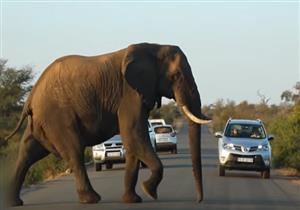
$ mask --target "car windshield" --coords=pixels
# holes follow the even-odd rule
[[[229,137],[240,138],[244,138],[259,139],[263,139],[266,137],[265,134],[263,127],[261,125],[247,124],[229,124],[225,132],[225,136]]]
[[[160,122],[151,122],[151,125],[154,126],[158,125],[162,125],[162,123]]]
[[[171,127],[157,127],[153,130],[155,130],[155,133],[159,134],[166,133],[172,133],[173,132]]]

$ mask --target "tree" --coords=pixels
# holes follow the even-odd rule
[[[281,95],[281,100],[285,102],[289,102],[292,101],[292,95],[293,95],[291,91],[287,90],[285,90]]]
[[[166,123],[170,124],[174,124],[173,123],[176,118],[180,118],[182,116],[180,111],[179,110],[179,109],[175,102],[171,102],[165,105],[162,105],[161,108],[152,110],[150,114],[150,118],[154,118],[153,119],[157,118],[161,118],[165,119]]]
[[[299,101],[300,97],[300,82],[297,82],[295,86],[294,87],[294,91],[286,90],[281,94],[281,100],[286,103],[294,102],[292,103],[296,104]]]
[[[25,97],[32,87],[30,84],[33,78],[32,68],[27,66],[20,69],[12,68],[7,66],[7,60],[0,59],[0,129],[7,129],[14,125],[21,110],[24,102]]]
[[[260,103],[267,106],[267,105],[270,100],[270,98],[265,96],[265,95],[260,92],[260,89],[259,91],[258,89],[257,94],[260,99]]]

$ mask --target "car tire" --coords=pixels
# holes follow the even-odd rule
[[[156,140],[154,140],[154,149],[153,147],[154,152],[157,152],[157,149]]]
[[[100,163],[96,163],[94,164],[95,170],[96,171],[101,171],[102,169],[102,164]]]
[[[261,177],[264,179],[269,179],[270,177],[270,169],[267,169],[261,172]]]
[[[219,176],[225,176],[225,167],[221,165],[219,165]]]
[[[113,165],[112,163],[106,163],[106,169],[112,169]]]
[[[173,154],[177,154],[177,146],[176,144],[173,148],[172,153]]]

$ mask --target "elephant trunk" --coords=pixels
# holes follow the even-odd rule
[[[193,122],[194,121],[189,120],[189,142],[191,154],[193,173],[195,180],[196,189],[197,195],[197,201],[200,202],[203,200],[203,193],[202,176],[202,172],[201,153],[201,125],[198,124]]]
[[[186,97],[186,95],[179,92],[175,92],[175,96],[178,100],[183,112],[186,116],[188,120],[189,128],[189,141],[191,156],[192,161],[193,173],[195,179],[195,183],[197,195],[197,201],[200,202],[203,200],[203,195],[202,174],[201,151],[201,124],[206,124],[210,122],[209,118],[205,116],[201,113],[201,103],[200,96],[197,90],[192,92],[195,94],[191,94],[190,97]]]

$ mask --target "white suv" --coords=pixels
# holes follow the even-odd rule
[[[120,135],[115,135],[115,136],[108,140],[103,143],[96,145],[92,147],[93,155],[93,159],[96,172],[97,171],[101,171],[102,169],[102,165],[104,164],[106,165],[106,169],[111,169],[114,163],[124,163],[125,161],[125,150]]]
[[[269,142],[275,138],[271,135],[267,135],[263,124],[261,120],[251,120],[233,119],[229,119],[224,129],[224,133],[218,132],[215,133],[215,137],[219,139],[218,143],[219,159],[219,176],[225,176],[225,169],[232,170],[243,170],[260,171],[263,178],[270,178],[271,158],[271,147]]]
[[[111,138],[103,143],[96,145],[92,147],[93,155],[93,159],[96,172],[97,171],[101,171],[102,169],[102,165],[104,164],[106,165],[106,169],[111,169],[113,166],[113,164],[120,163],[125,163],[125,149],[122,142],[121,137],[120,135],[115,135],[115,136]],[[156,147],[155,134],[152,126],[148,122],[148,130],[151,143],[152,146],[154,151],[156,151]],[[142,167],[146,165],[142,163]]]
[[[156,144],[157,151],[169,150],[173,153],[171,154],[177,154],[177,140],[176,133],[171,125],[157,125],[152,128],[154,128]]]
[[[149,119],[148,121],[152,127],[158,125],[166,125],[165,120],[163,119]]]

